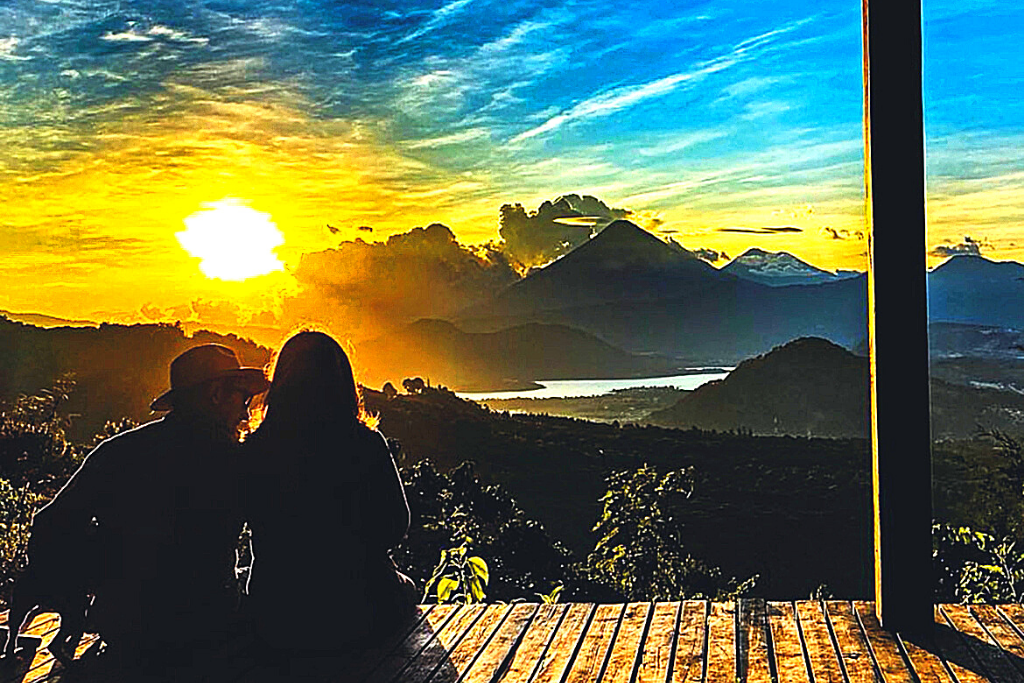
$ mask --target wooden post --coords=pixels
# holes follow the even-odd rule
[[[930,407],[927,328],[924,141],[923,134],[920,0],[862,0],[863,28],[865,175],[870,260],[868,283],[874,513],[875,606],[882,625],[889,631],[922,632],[932,624]]]

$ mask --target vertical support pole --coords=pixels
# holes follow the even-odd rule
[[[927,324],[924,143],[922,99],[921,0],[862,0],[863,30],[865,177],[870,260],[868,286],[874,516],[875,606],[883,626],[890,631],[922,632],[932,624],[930,411]]]

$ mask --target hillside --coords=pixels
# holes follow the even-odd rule
[[[0,317],[0,400],[10,400],[23,393],[32,393],[51,385],[55,379],[65,373],[72,373],[77,384],[68,406],[69,413],[77,416],[71,421],[69,432],[73,439],[88,440],[101,429],[106,421],[123,417],[144,421],[153,417],[148,408],[150,401],[169,387],[169,366],[172,359],[191,346],[211,342],[220,343],[233,348],[244,365],[263,366],[270,361],[270,350],[234,336],[199,331],[189,336],[179,327],[164,324],[122,325],[101,324],[97,327],[56,327],[47,329],[13,321]]]
[[[1024,331],[1024,265],[1013,261],[998,262],[974,255],[959,255],[950,258],[928,274],[929,315],[931,322],[950,322],[1013,328]]]
[[[585,332],[560,325],[530,323],[489,333],[469,333],[448,322],[440,320],[420,320],[397,332],[356,347],[355,357],[359,367],[360,382],[378,387],[388,380],[397,386],[403,378],[418,376],[459,391],[531,388],[533,380],[548,379],[623,378],[671,373],[676,366],[657,356],[637,356],[618,349]]]
[[[812,434],[816,436],[867,436],[869,420],[868,361],[822,338],[802,338],[779,347],[766,354],[743,362],[723,380],[705,385],[683,397],[672,408],[652,413],[648,419],[652,424],[722,430],[737,429],[750,430],[758,434]]]
[[[561,540],[579,557],[592,549],[595,540],[591,530],[601,510],[599,499],[605,490],[604,478],[614,470],[633,469],[647,462],[664,469],[694,466],[699,476],[696,492],[671,513],[680,521],[682,544],[690,553],[720,567],[726,576],[761,575],[755,595],[784,599],[803,598],[825,581],[836,594],[868,597],[871,590],[870,452],[865,440],[743,436],[734,434],[595,423],[564,418],[496,413],[437,389],[387,400],[378,392],[366,392],[367,408],[380,414],[382,432],[401,443],[400,463],[409,464],[428,457],[445,470],[466,459],[473,460],[483,480],[503,484],[529,516],[542,522],[552,536]],[[805,550],[813,545],[817,552],[809,554]]]

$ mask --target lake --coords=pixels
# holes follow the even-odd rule
[[[662,377],[623,379],[535,380],[542,388],[523,390],[478,392],[455,392],[460,398],[474,400],[532,398],[570,398],[600,395],[619,389],[625,389],[641,387],[673,387],[686,390],[692,390],[710,381],[723,379],[733,368],[696,368],[686,374]]]

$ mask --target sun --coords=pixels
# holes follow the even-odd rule
[[[203,204],[204,208],[190,215],[183,220],[187,230],[175,234],[177,240],[188,253],[200,259],[199,269],[209,278],[237,281],[283,269],[284,265],[273,251],[284,242],[284,238],[269,214],[258,211],[246,205],[244,201],[233,198],[226,198],[219,201]]]

